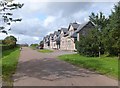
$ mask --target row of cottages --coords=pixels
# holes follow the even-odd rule
[[[76,23],[78,22],[70,23],[68,27],[69,28],[62,28],[57,31],[53,32],[55,33],[51,33],[51,34],[46,36],[46,38],[45,36],[43,40],[44,42],[44,48],[54,49],[67,50],[76,50],[75,47],[75,43],[76,41],[80,41],[80,35],[86,35],[88,31],[94,28],[94,24],[90,21],[80,24]]]

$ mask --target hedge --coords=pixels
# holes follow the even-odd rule
[[[0,49],[2,49],[2,52],[6,50],[12,49],[16,47],[16,45],[0,45]]]

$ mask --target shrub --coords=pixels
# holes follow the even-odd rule
[[[12,49],[16,47],[15,45],[1,45],[0,47],[2,48],[2,52],[6,50]]]
[[[87,35],[81,35],[80,37],[80,41],[77,41],[76,44],[76,48],[78,53],[86,56],[99,56],[99,45],[101,47],[100,52],[102,54],[104,54],[104,47],[100,40],[99,35],[98,37],[99,31],[98,33],[97,29],[92,29],[94,30],[89,31]]]

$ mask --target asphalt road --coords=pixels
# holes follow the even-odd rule
[[[117,80],[112,79],[107,77],[85,69],[81,68],[79,68],[68,63],[60,60],[56,59],[57,56],[65,54],[71,54],[75,52],[65,51],[57,51],[57,50],[52,53],[41,53],[26,47],[24,47],[21,52],[20,59],[19,57],[19,62],[17,68],[17,70],[13,77],[14,82],[14,86],[118,86],[118,84]]]

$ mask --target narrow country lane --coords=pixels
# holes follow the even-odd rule
[[[19,61],[17,68],[17,70],[13,77],[14,82],[14,86],[117,86],[118,84],[116,80],[109,78],[105,76],[101,75],[95,73],[82,68],[79,68],[72,65],[63,61],[56,59],[57,56],[64,54],[71,54],[75,52],[61,51],[56,51],[52,53],[41,53],[31,49],[25,46],[21,52],[21,53]]]

